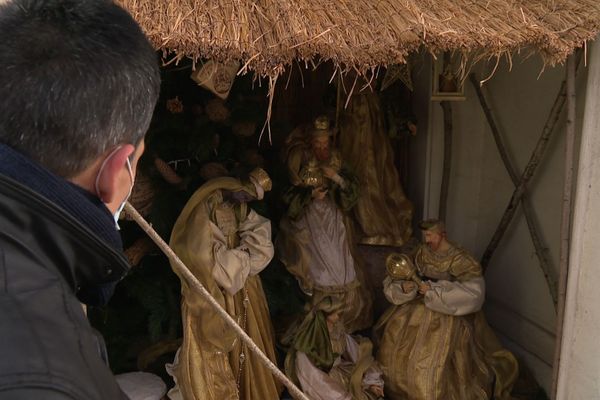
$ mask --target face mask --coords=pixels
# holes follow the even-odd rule
[[[120,230],[120,227],[118,223],[119,218],[122,211],[130,196],[131,196],[134,184],[134,178],[131,165],[129,158],[127,158],[126,163],[131,182],[131,184],[127,195],[116,211],[113,215],[115,226],[117,230]],[[109,154],[103,162],[100,168],[96,178],[95,185],[96,192],[100,193],[98,185],[100,175],[107,162],[122,146],[119,146]]]
[[[131,183],[127,196],[116,211],[114,215],[113,214],[116,229],[120,231],[120,225],[119,227],[118,221],[120,217],[120,215],[126,204],[130,196],[131,196],[134,184],[134,178],[129,158],[127,158],[126,163],[128,170],[131,182]]]

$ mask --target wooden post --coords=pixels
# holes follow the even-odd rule
[[[569,249],[571,230],[572,197],[573,191],[573,177],[575,157],[575,129],[576,107],[575,76],[576,69],[574,56],[570,55],[567,61],[567,71],[566,75],[567,87],[567,114],[566,131],[565,154],[565,165],[561,221],[559,275],[558,303],[556,333],[555,351],[553,367],[552,399],[556,399],[558,378],[558,373],[560,365],[560,357],[562,342],[562,338],[566,292],[569,262]]]
[[[452,112],[452,108],[449,101],[441,101],[440,104],[443,110],[444,130],[444,148],[443,171],[440,195],[438,217],[440,220],[445,221],[447,212],[447,204],[452,158],[452,139],[453,133]]]

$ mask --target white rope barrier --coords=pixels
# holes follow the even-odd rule
[[[124,209],[146,233],[172,262],[173,266],[188,282],[215,310],[238,335],[251,351],[255,353],[259,359],[273,374],[278,379],[287,387],[294,398],[298,400],[310,400],[263,352],[247,334],[212,296],[168,245],[128,201]]]

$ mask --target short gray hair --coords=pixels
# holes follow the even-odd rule
[[[60,176],[71,177],[82,171],[107,150],[120,144],[138,144],[143,138],[149,126],[160,89],[160,77],[156,53],[137,24],[127,12],[111,1],[51,0],[13,0],[0,6],[0,59],[0,141],[21,152]]]

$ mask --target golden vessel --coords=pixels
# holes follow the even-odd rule
[[[404,280],[411,280],[419,284],[423,283],[416,273],[416,268],[414,264],[408,255],[399,253],[392,253],[387,256],[385,263],[388,275],[393,279]]]
[[[304,167],[300,173],[300,177],[304,185],[311,187],[320,187],[325,185],[325,179],[323,175],[322,170],[315,159],[309,161],[307,165]]]

